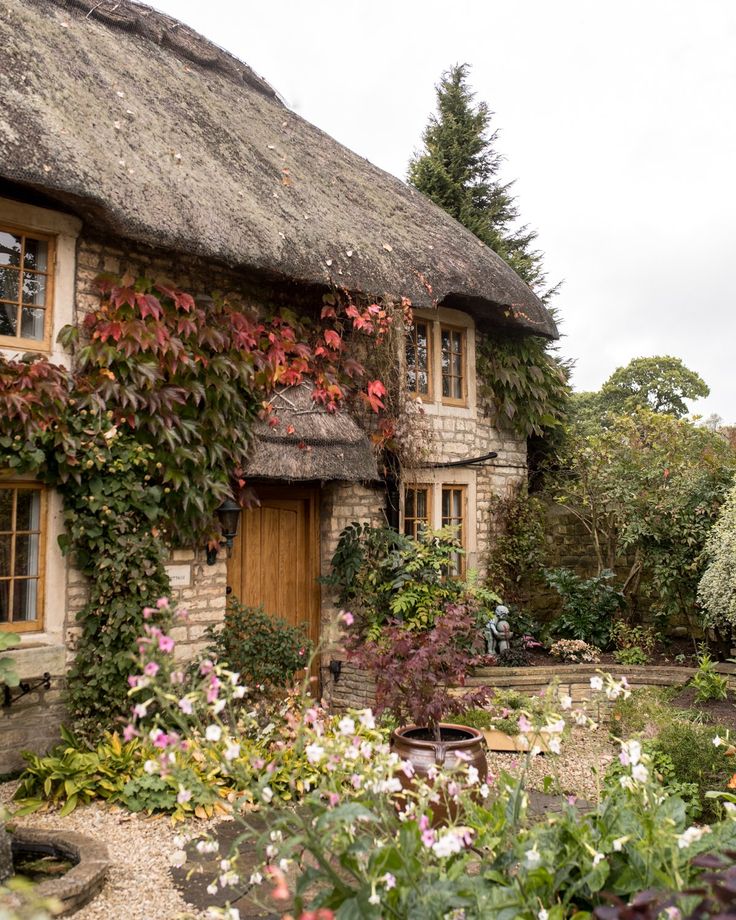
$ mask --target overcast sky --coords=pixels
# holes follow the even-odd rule
[[[281,0],[277,3],[222,0],[153,0],[154,6],[182,20],[239,57],[270,82],[292,109],[386,171],[402,178],[435,102],[435,85],[444,69],[457,62],[470,63],[472,87],[495,113],[493,125],[500,130],[498,148],[506,158],[504,178],[513,179],[522,218],[537,230],[550,281],[565,281],[557,302],[562,318],[562,353],[576,361],[575,389],[597,389],[615,368],[638,356],[669,354],[679,357],[709,383],[712,396],[693,405],[694,411],[736,423],[736,299],[733,275],[736,268],[736,0],[457,0],[450,4],[433,0]]]

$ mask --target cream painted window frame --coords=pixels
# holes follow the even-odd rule
[[[403,378],[408,397],[421,402],[426,414],[473,418],[477,404],[476,367],[475,353],[476,343],[475,323],[469,315],[458,310],[447,308],[440,308],[434,311],[420,309],[414,310],[414,320],[428,324],[430,331],[430,395],[418,394],[407,387],[406,348],[402,349],[401,357]],[[442,396],[442,365],[441,332],[443,328],[451,329],[462,333],[464,350],[463,359],[463,399],[459,400]]]

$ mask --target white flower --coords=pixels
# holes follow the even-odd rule
[[[360,746],[360,752],[362,756],[366,759],[370,759],[373,753],[373,745],[367,741],[363,741]]]
[[[594,676],[590,678],[590,688],[595,691],[601,691],[603,688],[603,679],[599,676]]]
[[[375,729],[375,719],[371,710],[366,708],[361,714],[359,718],[360,724],[365,728],[369,730]]]
[[[373,905],[377,905],[380,904],[380,898],[378,894],[374,892],[368,899],[368,902]]]
[[[219,844],[214,840],[209,840],[205,839],[197,842],[196,847],[197,852],[201,854],[210,854],[218,852],[219,848]]]
[[[351,717],[345,716],[338,722],[338,730],[342,735],[351,736],[355,734],[356,727],[355,722]]]
[[[479,793],[483,799],[487,798],[490,792],[489,786],[485,782],[480,787]]]
[[[561,750],[561,742],[560,738],[556,736],[550,739],[547,745],[549,751],[555,754],[560,754]]]
[[[216,883],[212,883],[208,885],[206,890],[208,894],[212,895],[216,895],[218,892],[218,886]]]
[[[463,843],[461,837],[449,830],[432,845],[433,852],[440,858],[445,858],[453,854],[461,851],[463,847]]]
[[[264,802],[268,804],[273,798],[274,793],[270,786],[266,785],[261,791],[261,796]]]
[[[546,724],[541,730],[543,733],[552,734],[560,734],[564,731],[565,727],[565,723],[563,719],[560,719],[554,722]]]
[[[259,871],[254,871],[251,875],[249,880],[251,885],[259,885],[262,883],[263,877]]]
[[[219,742],[221,738],[222,734],[222,730],[220,726],[216,724],[212,724],[207,727],[205,735],[206,740],[213,742]]]
[[[227,700],[224,698],[219,698],[213,706],[213,713],[217,715],[224,709],[227,704]]]
[[[693,825],[688,828],[681,834],[677,836],[678,847],[681,849],[687,848],[711,832],[711,828],[707,825],[699,827]]]
[[[613,842],[613,849],[616,853],[622,851],[624,845],[631,839],[627,836],[616,838]]]
[[[642,764],[638,764],[633,767],[632,772],[632,778],[637,782],[642,783],[646,783],[649,777],[649,773],[646,767]]]
[[[158,772],[159,765],[156,761],[148,759],[144,764],[144,771],[149,774],[153,774]]]
[[[572,706],[573,700],[571,696],[566,694],[560,696],[559,701],[560,706],[563,711],[570,710]]]
[[[224,752],[224,757],[226,761],[230,762],[238,757],[240,753],[240,745],[238,742],[230,741],[227,745]]]
[[[183,804],[191,800],[192,796],[192,792],[181,785],[179,785],[179,790],[177,796],[177,801],[179,804]]]
[[[620,757],[621,763],[625,766],[631,765],[632,767],[636,765],[640,762],[642,749],[639,741],[631,740],[622,744],[622,749]]]
[[[733,819],[736,818],[736,805],[732,802],[724,802],[723,806],[728,816]]]
[[[306,747],[305,752],[309,763],[316,764],[320,762],[325,756],[325,752],[324,748],[315,742]]]
[[[239,909],[231,907],[227,907],[223,909],[222,920],[240,920],[240,913]]]
[[[476,785],[479,781],[480,776],[477,768],[472,765],[469,765],[467,771],[467,780],[469,785]]]
[[[549,915],[545,908],[541,908],[537,915],[537,920],[548,920]]]
[[[525,859],[527,867],[531,869],[535,868],[540,865],[541,861],[541,856],[538,850],[535,848],[526,852]]]
[[[592,864],[595,868],[599,863],[605,859],[605,854],[597,852],[594,855]]]
[[[178,849],[182,849],[186,846],[187,838],[181,835],[176,835],[172,841],[174,845]]]
[[[246,686],[239,685],[234,688],[233,693],[233,697],[237,699],[242,699],[246,695],[248,691]]]
[[[178,850],[173,852],[170,858],[170,865],[176,867],[180,867],[184,865],[187,860],[187,853],[183,850]]]
[[[712,740],[712,744],[717,748],[724,744],[724,742],[722,738],[718,735],[716,735]]]

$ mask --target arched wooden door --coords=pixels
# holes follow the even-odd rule
[[[228,565],[228,584],[234,594],[244,605],[263,606],[266,612],[293,625],[307,624],[309,636],[315,644],[319,639],[320,589],[317,579],[319,575],[319,546],[318,489],[273,486],[258,488],[260,506],[243,512]]]

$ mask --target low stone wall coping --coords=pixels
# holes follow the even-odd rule
[[[64,674],[66,669],[66,649],[64,645],[58,644],[38,644],[22,645],[6,650],[3,654],[11,658],[21,680],[27,680],[41,677],[45,672],[53,676],[60,676]]]

